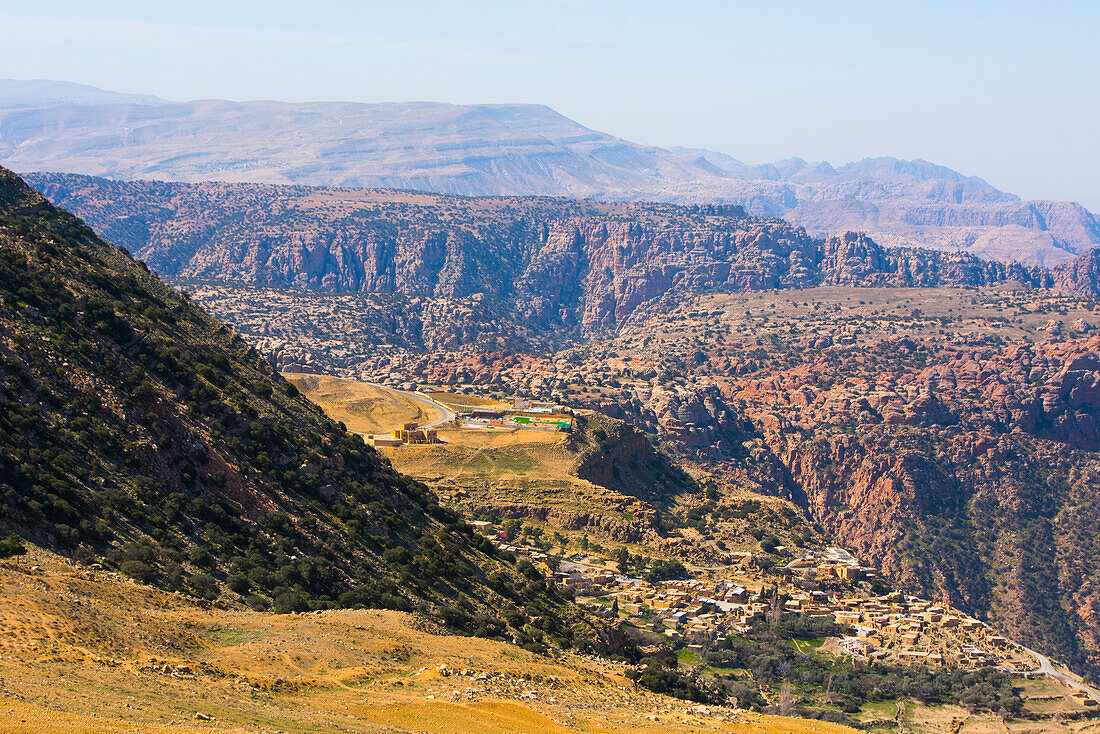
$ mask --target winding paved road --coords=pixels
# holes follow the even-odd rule
[[[430,429],[435,428],[448,422],[455,418],[455,413],[443,404],[437,402],[425,393],[400,390],[376,383],[367,383],[376,387],[408,398],[420,404],[428,409],[440,411],[442,416],[440,419],[424,424],[418,424],[418,429]]]
[[[420,429],[431,429],[452,421],[455,417],[455,413],[444,405],[437,402],[424,393],[418,392],[410,392],[390,389],[411,399],[429,408],[441,411],[442,417],[435,421],[417,426]]]
[[[1035,651],[1025,647],[1021,648],[1035,658],[1039,665],[1037,669],[1029,672],[1045,674],[1062,682],[1074,689],[1088,695],[1097,700],[1100,700],[1100,692],[1095,689],[1060,672],[1054,667],[1049,658]]]

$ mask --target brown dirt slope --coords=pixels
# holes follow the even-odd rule
[[[348,431],[360,434],[388,433],[403,426],[407,421],[422,424],[436,421],[442,417],[442,411],[426,407],[424,403],[413,399],[395,390],[360,381],[320,375],[284,373],[285,378],[292,383],[311,401],[318,405],[334,420],[344,423]]]
[[[617,665],[567,654],[553,657],[537,656],[510,644],[442,635],[419,618],[398,612],[350,610],[298,615],[273,615],[212,609],[209,605],[145,587],[108,573],[74,568],[56,556],[36,550],[23,563],[0,562],[0,680],[0,733],[31,734],[60,730],[174,733],[259,731],[308,732],[494,732],[651,732],[702,731],[783,734],[811,729],[824,733],[851,731],[835,725],[739,713],[725,707],[699,707],[634,688]]]

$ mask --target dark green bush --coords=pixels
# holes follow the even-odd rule
[[[305,612],[310,610],[310,597],[305,593],[298,591],[288,591],[278,594],[274,599],[273,608],[276,613],[283,614],[295,612]]]
[[[192,591],[196,596],[210,600],[216,599],[219,593],[219,588],[215,579],[208,574],[202,573],[192,574],[188,579],[188,585]]]
[[[248,593],[250,586],[249,578],[245,575],[240,573],[235,573],[229,575],[226,579],[226,586],[232,591],[241,595]]]
[[[17,536],[13,535],[9,535],[6,539],[0,541],[0,559],[16,556],[25,555],[27,551],[21,539]]]
[[[143,561],[137,560],[126,560],[121,563],[119,567],[123,574],[143,583],[151,584],[156,582],[160,575],[156,568]]]

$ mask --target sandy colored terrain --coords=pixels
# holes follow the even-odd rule
[[[421,424],[431,423],[443,417],[442,411],[434,409],[425,402],[416,400],[400,392],[370,383],[324,375],[312,375],[288,373],[283,375],[312,401],[320,406],[335,420],[343,422],[350,431],[362,434],[387,433],[402,426],[406,421]]]
[[[455,480],[473,478],[492,480],[528,478],[582,482],[570,472],[576,456],[565,449],[566,434],[522,429],[453,429],[439,431],[440,444],[381,449],[401,472],[416,476],[435,476]]]
[[[414,445],[380,449],[400,471],[416,476],[436,476],[454,480],[474,478],[491,480],[533,478],[586,484],[571,472],[576,456],[565,448],[567,436],[562,433],[514,428],[500,429],[450,429],[438,430],[440,444]],[[331,418],[344,422],[350,431],[367,434],[389,432],[406,422],[429,423],[439,419],[442,413],[401,392],[370,383],[324,375],[311,375],[288,373],[286,377],[308,398],[320,406]],[[500,407],[507,404],[474,396],[431,393],[429,397],[451,408]]]
[[[192,732],[196,731],[367,732],[629,732],[719,731],[742,732],[849,731],[834,725],[754,715],[723,707],[700,707],[633,688],[617,664],[565,654],[542,658],[506,643],[442,634],[412,615],[387,611],[341,611],[284,616],[222,609],[141,586],[108,573],[73,568],[56,557],[35,550],[30,557],[0,564],[0,732]]]

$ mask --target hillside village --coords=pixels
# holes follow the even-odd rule
[[[768,574],[757,569],[752,553],[733,554],[734,563],[722,570],[695,569],[691,578],[651,581],[617,572],[610,560],[591,554],[577,554],[557,562],[536,548],[505,542],[489,523],[478,522],[481,531],[490,533],[499,548],[542,565],[560,587],[572,593],[576,600],[623,624],[663,636],[669,649],[698,653],[723,641],[726,637],[744,635],[760,624],[774,624],[791,616],[833,621],[845,634],[826,640],[819,649],[821,653],[886,664],[972,669],[990,666],[1028,679],[1050,674],[1032,654],[985,623],[945,604],[898,593],[873,596],[866,581],[876,577],[877,570],[860,564],[848,551],[834,547],[806,551],[798,558]],[[1099,697],[1067,670],[1058,670],[1054,677],[1076,689],[1074,700],[1081,706],[1096,707]],[[803,590],[800,583],[806,576],[830,580],[830,590]]]
[[[844,548],[800,545],[798,549],[772,544],[762,554],[730,549],[714,554],[723,567],[689,568],[685,578],[648,579],[620,571],[601,545],[563,558],[549,554],[546,544],[530,545],[485,519],[472,522],[502,550],[530,560],[580,603],[627,628],[643,632],[649,651],[663,650],[699,657],[731,640],[792,619],[826,623],[831,632],[813,645],[817,654],[890,666],[917,666],[945,670],[974,670],[995,668],[1021,678],[1053,676],[1072,689],[1076,706],[1094,710],[1100,697],[1066,668],[1043,670],[1043,660],[977,618],[948,605],[896,592],[890,593],[877,568],[862,563]],[[539,401],[518,397],[507,400],[467,392],[404,392],[417,399],[431,401],[451,416],[434,424],[464,433],[527,430],[570,431],[575,411],[558,401]],[[409,423],[387,435],[374,437],[377,446],[430,443],[441,440],[433,429]],[[461,489],[440,493],[445,501],[460,501]]]

